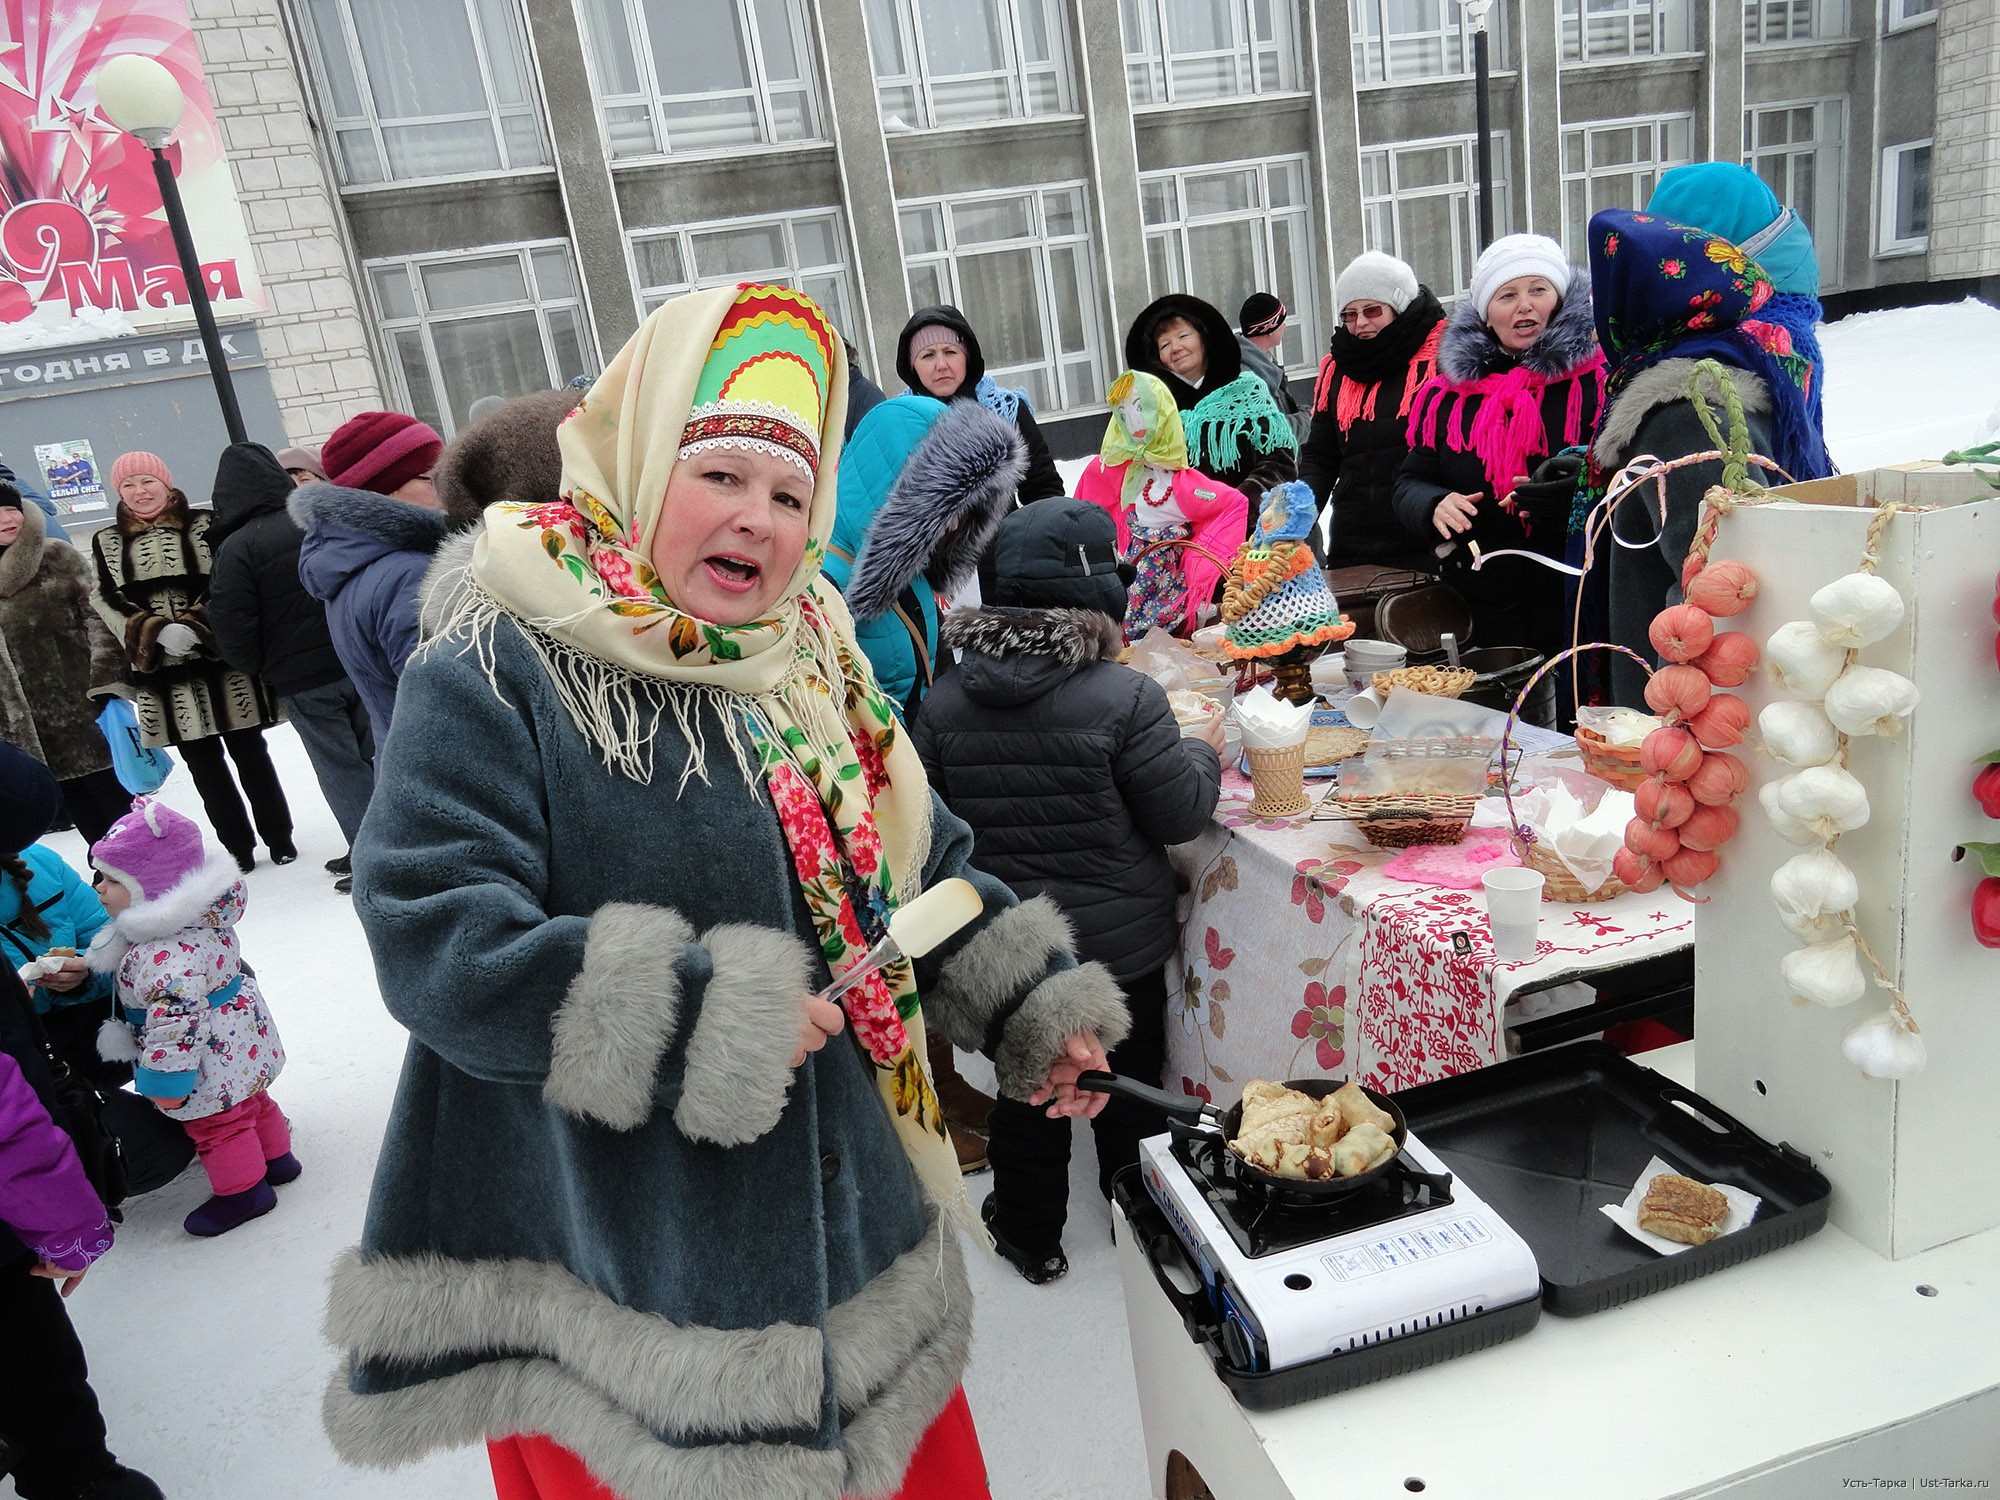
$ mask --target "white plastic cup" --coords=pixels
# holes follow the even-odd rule
[[[1545,878],[1541,873],[1521,867],[1508,867],[1485,872],[1482,876],[1496,960],[1500,962],[1522,962],[1534,958]]]
[[[1354,728],[1367,730],[1373,728],[1378,720],[1383,707],[1383,699],[1370,687],[1365,691],[1357,692],[1347,699],[1343,711],[1348,722]]]
[[[1348,687],[1343,653],[1334,652],[1324,654],[1312,662],[1309,669],[1310,680],[1315,693],[1324,698],[1331,698]]]

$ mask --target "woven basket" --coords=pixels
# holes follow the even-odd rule
[[[1585,767],[1588,771],[1614,786],[1627,791],[1636,791],[1646,778],[1640,764],[1642,745],[1612,745],[1587,727],[1578,726],[1574,737]]]
[[[1368,842],[1379,847],[1398,848],[1420,845],[1444,845],[1461,843],[1479,799],[1469,796],[1439,796],[1417,797],[1386,795],[1343,798],[1330,793],[1320,804],[1315,817],[1355,822]]]
[[[1245,753],[1255,791],[1247,811],[1258,817],[1290,817],[1306,812],[1310,805],[1304,790],[1305,742],[1274,751],[1247,747]]]

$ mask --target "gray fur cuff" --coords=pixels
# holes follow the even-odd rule
[[[791,1058],[797,1046],[802,1009],[809,987],[811,952],[796,935],[760,926],[731,924],[714,927],[702,937],[714,964],[699,1016],[688,1042],[684,1082],[674,1119],[686,1135],[728,1147],[759,1139],[778,1123],[793,1076]]]
[[[1004,1094],[1023,1101],[1045,1082],[1050,1067],[1063,1057],[1066,1040],[1081,1032],[1094,1032],[1108,1051],[1124,1040],[1132,1022],[1124,995],[1112,975],[1100,963],[1092,962],[1053,975],[1036,987],[1007,1022],[994,1059],[998,1086]]]
[[[1052,959],[1073,951],[1074,933],[1067,918],[1049,897],[1041,896],[1002,911],[942,964],[937,983],[922,997],[925,1020],[956,1046],[968,1051],[986,1052],[993,1023],[1048,971]]]
[[[652,1112],[654,1082],[660,1058],[677,1027],[680,983],[676,965],[693,934],[690,925],[674,910],[644,905],[615,903],[600,908],[589,924],[583,964],[554,1017],[550,1068],[543,1092],[548,1103],[572,1115],[597,1120],[615,1130],[632,1130],[645,1122]]]

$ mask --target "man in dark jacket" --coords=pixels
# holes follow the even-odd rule
[[[299,574],[308,591],[325,603],[335,649],[366,704],[378,747],[391,729],[397,683],[418,642],[418,589],[449,525],[432,477],[444,444],[434,429],[406,414],[374,411],[360,414],[335,432],[321,450],[328,482],[300,487],[289,500],[291,514],[305,532]]]
[[[1110,516],[1095,505],[1058,497],[1018,511],[1002,522],[994,547],[995,574],[988,607],[950,615],[941,639],[964,652],[959,671],[941,677],[912,727],[915,746],[942,800],[974,829],[976,865],[1010,884],[1043,923],[1052,947],[1073,931],[1078,955],[1102,962],[1121,985],[1132,1014],[1132,1034],[1110,1056],[1113,1071],[1157,1085],[1164,1066],[1167,961],[1179,944],[1175,880],[1165,846],[1194,838],[1207,823],[1219,795],[1220,764],[1213,745],[1182,737],[1164,691],[1155,681],[1118,663],[1126,599]],[[1032,1283],[1063,1275],[1070,1127],[1034,1108],[1002,1098],[988,1119],[994,1188],[983,1211],[1000,1249]],[[1101,1187],[1136,1156],[1139,1139],[1165,1128],[1157,1113],[1115,1098],[1094,1123]]]
[[[270,451],[256,443],[231,444],[221,455],[213,490],[214,519],[208,533],[214,559],[211,580],[210,622],[223,657],[238,669],[262,678],[281,699],[304,744],[324,796],[351,847],[373,789],[374,746],[368,714],[332,643],[324,604],[304,587],[298,570],[304,534],[286,509],[296,482]],[[349,877],[347,853],[327,865],[345,888]]]

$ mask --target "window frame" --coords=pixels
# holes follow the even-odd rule
[[[1876,254],[1878,259],[1927,254],[1930,233],[1928,228],[1920,235],[1897,237],[1897,202],[1906,160],[1918,150],[1933,151],[1934,137],[1883,147],[1880,158]],[[1927,194],[1925,206],[1927,224],[1931,201]]]
[[[1455,282],[1449,291],[1440,290],[1433,280],[1426,282],[1443,305],[1453,306],[1470,291],[1470,274],[1477,257],[1478,209],[1477,134],[1467,133],[1361,147],[1357,160],[1361,181],[1363,248],[1383,250],[1413,264],[1411,256],[1420,253],[1420,246],[1404,246],[1397,205],[1409,198],[1458,196],[1463,200],[1469,244],[1453,243],[1454,277],[1464,276],[1462,285]],[[1396,169],[1397,153],[1437,148],[1456,148],[1463,152],[1464,186],[1420,188],[1406,194],[1398,189]],[[1496,239],[1511,232],[1512,210],[1510,131],[1492,132],[1492,158],[1496,164],[1494,214]],[[1370,195],[1367,177],[1367,157],[1378,154],[1386,156],[1390,192],[1386,195]],[[1385,205],[1390,210],[1394,244],[1374,244],[1370,209]],[[1458,261],[1461,251],[1468,251],[1461,271]]]
[[[1936,22],[1938,0],[1920,0],[1927,6],[1923,10],[1913,11],[1909,8],[1914,0],[1889,0],[1887,32],[1891,34]]]
[[[1821,272],[1822,285],[1831,288],[1842,285],[1844,232],[1846,227],[1846,173],[1849,142],[1847,96],[1833,95],[1745,104],[1743,164],[1762,176],[1757,164],[1761,158],[1779,156],[1794,158],[1808,145],[1815,155],[1814,214],[1808,223]],[[1757,122],[1759,115],[1810,108],[1815,112],[1814,139],[1809,144],[1789,141],[1778,147],[1757,147]],[[1796,208],[1796,194],[1773,187],[1782,204]],[[1830,138],[1823,133],[1829,116],[1838,123],[1838,137]],[[1831,156],[1831,166],[1822,179],[1820,169]]]
[[[803,59],[799,83],[805,101],[805,134],[793,139],[778,139],[763,32],[754,0],[729,0],[747,42],[752,81],[746,89],[715,90],[704,94],[664,94],[656,72],[646,0],[608,0],[622,11],[641,90],[635,93],[606,90],[592,25],[583,4],[573,4],[606,160],[614,167],[670,160],[685,160],[788,150],[829,142],[827,106],[822,96],[821,63],[816,30],[800,0],[783,0],[795,44]],[[748,94],[756,112],[760,139],[752,142],[674,147],[666,113],[668,104],[738,97]],[[650,151],[619,153],[613,144],[609,110],[645,108],[649,116],[656,146]],[[794,92],[788,80],[783,92]]]
[[[989,375],[1004,384],[1015,370],[1042,368],[1051,381],[1059,403],[1067,403],[1065,381],[1071,367],[1085,368],[1085,387],[1097,394],[1089,405],[1036,407],[1036,418],[1070,416],[1104,410],[1103,392],[1108,388],[1107,358],[1111,351],[1105,336],[1098,283],[1100,270],[1091,222],[1092,196],[1089,182],[1082,180],[1059,180],[1020,187],[897,200],[898,232],[906,294],[913,307],[923,306],[912,283],[912,271],[921,266],[939,269],[951,305],[964,307],[959,256],[1024,249],[1035,252],[1035,278],[1045,345],[1051,354],[1038,366],[998,361],[987,335],[981,339]],[[1033,228],[1030,234],[958,245],[952,210],[1024,198],[1033,204]],[[1085,348],[1081,353],[1066,352],[1053,299],[1052,249],[1072,248],[1078,275],[1078,298]],[[1068,234],[1049,233],[1046,195],[1063,192],[1075,193],[1081,229]],[[904,237],[903,215],[934,210],[939,248],[912,253]]]
[[[448,440],[459,427],[446,398],[442,363],[431,331],[433,326],[530,311],[535,313],[551,389],[558,388],[578,372],[558,371],[548,315],[551,310],[574,310],[584,359],[595,374],[602,366],[574,247],[568,239],[554,238],[467,247],[449,251],[372,258],[361,262],[360,275],[376,329],[386,348],[387,382],[400,410],[414,411],[415,403],[408,388],[396,339],[398,333],[415,331],[421,341],[436,408],[438,431]],[[524,300],[434,311],[429,308],[422,272],[427,267],[509,255],[517,255],[530,296]],[[574,293],[565,297],[544,297],[534,263],[535,253],[554,249],[564,253]],[[417,309],[414,314],[388,314],[376,280],[378,270],[405,269]]]
[[[839,316],[828,310],[840,334],[858,342],[859,328],[846,325],[862,317],[854,276],[854,246],[847,227],[847,215],[840,206],[825,207],[626,229],[623,245],[633,281],[636,309],[642,321],[662,301],[697,290],[740,283],[746,275],[768,276],[796,291],[802,277],[838,276],[845,301]],[[787,266],[754,272],[700,272],[693,236],[776,226],[783,232]],[[675,239],[684,269],[695,267],[696,275],[677,283],[648,283],[642,276],[638,255],[641,240]],[[797,226],[807,220],[831,220],[834,238],[845,258],[837,264],[804,264],[798,248]]]
[[[1316,367],[1324,341],[1319,318],[1318,276],[1313,232],[1312,163],[1309,154],[1289,154],[1179,167],[1144,174],[1139,178],[1143,220],[1145,190],[1165,184],[1172,186],[1175,214],[1172,220],[1143,224],[1142,237],[1149,254],[1149,289],[1153,298],[1181,288],[1151,286],[1150,248],[1156,239],[1174,235],[1183,268],[1189,263],[1189,230],[1220,224],[1255,222],[1267,226],[1258,285],[1273,288],[1277,282],[1275,224],[1282,219],[1295,226],[1302,252],[1288,293],[1299,305],[1287,302],[1288,321],[1301,334],[1302,352],[1299,361],[1283,366],[1288,372],[1307,373]],[[1188,178],[1239,171],[1257,171],[1262,197],[1259,205],[1245,209],[1190,215],[1187,204]],[[1289,166],[1297,169],[1302,201],[1275,209],[1271,207],[1270,170]]]
[[[396,120],[390,128],[429,124],[452,124],[484,119],[489,125],[501,167],[403,177],[394,175],[383,124],[377,108],[350,0],[326,0],[337,8],[343,48],[365,111],[363,117],[340,115],[321,36],[309,0],[295,0],[294,19],[305,48],[315,102],[325,129],[327,150],[342,194],[377,192],[420,184],[491,181],[501,178],[544,176],[555,173],[553,148],[548,129],[539,72],[523,6],[512,0],[505,6],[519,51],[527,98],[526,105],[503,108],[498,99],[491,57],[475,0],[458,0],[467,20],[482,89],[490,103],[487,111],[412,116]],[[378,182],[349,182],[341,135],[366,130],[384,175]],[[501,119],[522,114],[532,121],[542,161],[515,166]]]
[[[1638,12],[1649,12],[1654,45],[1643,51],[1630,47],[1620,52],[1592,53],[1589,33],[1591,0],[1562,0],[1557,15],[1559,59],[1562,66],[1575,67],[1701,55],[1695,39],[1694,0],[1622,0],[1625,9],[1620,13],[1629,40],[1635,28]],[[1688,45],[1664,49],[1657,44],[1670,11],[1678,12],[1678,25],[1684,30]],[[1571,50],[1571,29],[1575,30],[1575,51]]]
[[[863,19],[871,28],[876,20],[870,13],[876,5],[887,6],[900,51],[915,70],[889,75],[874,72],[873,46],[869,50],[879,121],[884,133],[896,135],[979,128],[995,124],[1078,117],[1079,113],[1075,60],[1072,54],[1067,0],[975,0],[980,5],[1005,7],[1004,40],[1010,63],[1003,69],[977,73],[939,74],[932,71],[917,0],[866,0]],[[936,99],[938,84],[971,79],[1005,80],[1010,104],[1005,114],[939,121]],[[1028,62],[1020,7],[1027,4],[1042,6],[1053,57],[1049,64]],[[896,129],[888,121],[883,95],[887,89],[909,89],[918,105],[919,121]],[[1030,111],[1030,79],[1038,73],[1055,77],[1059,107],[1041,114]]]
[[[1851,40],[1854,36],[1855,0],[1744,0],[1744,44],[1746,48],[1769,48]],[[1803,34],[1796,33],[1789,17],[1785,22],[1786,34],[1775,38],[1765,35],[1770,12],[1773,6],[1807,7],[1809,17]],[[1837,25],[1826,18],[1827,10],[1837,7],[1842,12]],[[1713,0],[1714,4],[1728,0]]]
[[[1590,218],[1602,207],[1621,207],[1625,204],[1598,203],[1592,186],[1600,180],[1620,176],[1633,177],[1650,170],[1655,179],[1672,168],[1694,161],[1695,114],[1676,111],[1661,114],[1564,123],[1559,130],[1559,175],[1563,206],[1562,243],[1574,263],[1588,263],[1587,246],[1580,244]],[[1650,159],[1597,170],[1591,166],[1591,136],[1598,131],[1632,130],[1651,126],[1654,154]],[[1677,157],[1666,155],[1663,136],[1668,125],[1682,123],[1687,133],[1688,154]],[[1572,224],[1569,188],[1576,181],[1585,184],[1588,209],[1582,224]],[[1583,137],[1584,167],[1580,173],[1570,170],[1568,148],[1571,138],[1579,135]],[[1643,210],[1644,196],[1629,206]]]
[[[1184,109],[1254,98],[1276,98],[1299,95],[1307,91],[1302,63],[1302,25],[1298,0],[1268,0],[1274,27],[1268,43],[1256,37],[1257,0],[1229,0],[1232,20],[1240,29],[1241,42],[1229,48],[1177,54],[1170,49],[1168,9],[1176,0],[1129,0],[1130,4],[1149,13],[1152,30],[1144,48],[1135,51],[1126,20],[1124,3],[1120,5],[1120,42],[1129,98],[1135,111]],[[1225,93],[1179,97],[1175,84],[1175,59],[1226,58],[1237,59],[1239,84],[1247,67],[1248,87]],[[1274,59],[1279,82],[1268,88],[1263,85],[1261,59],[1267,54]],[[1143,102],[1134,86],[1135,70],[1145,69],[1148,79]]]
[[[1467,9],[1455,0],[1438,0],[1441,6],[1456,8],[1459,18],[1458,33],[1459,65],[1456,71],[1402,75],[1393,73],[1391,46],[1394,40],[1448,35],[1448,28],[1419,32],[1390,32],[1387,0],[1349,0],[1350,45],[1356,90],[1375,89],[1464,80],[1476,77],[1474,34],[1477,30]],[[1512,4],[1507,0],[1499,0],[1490,11],[1486,30],[1489,37],[1489,71],[1494,76],[1511,72]],[[1369,65],[1364,54],[1371,45],[1380,48],[1381,68],[1379,76]],[[1373,42],[1361,26],[1364,12],[1377,20],[1380,30]]]

